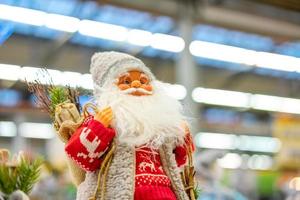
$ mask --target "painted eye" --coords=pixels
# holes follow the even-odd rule
[[[130,84],[131,82],[131,81],[130,77],[126,77],[124,81],[124,84]]]
[[[148,82],[148,78],[146,76],[142,76],[140,79],[141,84],[147,84]]]

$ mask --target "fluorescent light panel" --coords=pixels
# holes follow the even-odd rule
[[[217,162],[221,167],[231,169],[236,169],[241,167],[242,163],[242,159],[240,155],[235,153],[228,153],[222,158],[217,160]]]
[[[0,79],[14,81],[18,80],[19,78],[21,67],[17,65],[1,64],[0,65]]]
[[[83,35],[99,38],[104,39],[116,41],[125,41],[127,38],[128,31],[125,27],[99,22],[88,20],[82,20],[80,23],[79,33]]]
[[[252,50],[236,47],[208,42],[200,41],[192,41],[189,47],[191,54],[195,56],[200,57],[230,62],[236,63],[263,68],[266,68],[276,70],[291,72],[300,72],[300,58],[272,53],[266,52],[260,52]]]
[[[154,33],[151,39],[151,47],[152,47],[156,49],[173,52],[180,52],[184,49],[185,45],[185,43],[183,39],[181,37],[168,35],[159,33]]]
[[[42,68],[34,67],[25,66],[21,68],[20,77],[18,78],[22,81],[28,81],[30,82],[36,80],[38,77],[39,72],[43,71],[42,70]],[[43,79],[40,81],[43,83],[45,83]]]
[[[244,169],[261,170],[268,170],[272,169],[274,162],[272,157],[268,155],[259,155],[255,154],[251,156],[247,154],[242,154],[242,155],[235,153],[226,153],[224,157],[217,160],[218,165],[223,168],[232,169],[236,169],[240,168]]]
[[[200,132],[195,137],[195,142],[197,147],[204,148],[216,149],[235,150],[247,151],[260,152],[264,152],[275,153],[279,151],[281,146],[281,143],[279,139],[270,137],[256,136],[242,135],[238,135],[218,133]]]
[[[231,107],[244,108],[269,111],[288,113],[296,114],[300,114],[300,99],[289,98],[283,97],[266,95],[246,93],[242,92],[224,90],[204,88],[199,87],[192,90],[192,96],[193,100],[199,103],[211,104],[214,105],[227,106]]]
[[[135,29],[133,29],[128,32],[127,41],[128,43],[139,46],[149,46],[151,42],[152,34],[152,33],[147,31]]]
[[[266,170],[271,169],[273,165],[273,161],[272,157],[271,157],[267,155],[252,155],[248,160],[247,164],[248,168],[255,170]]]
[[[11,121],[0,121],[0,137],[12,137],[16,136],[17,132],[17,128],[15,123]]]
[[[235,144],[237,140],[237,136],[230,134],[212,133],[202,132],[198,134],[195,137],[196,146],[203,148],[222,149],[232,150],[236,148],[236,144]]]
[[[290,113],[299,114],[300,112],[300,100],[298,99],[287,98],[281,97],[272,96],[255,94],[256,95],[252,95],[251,100],[251,107],[258,110],[263,110],[274,111]]]
[[[63,80],[64,78],[65,82],[64,84],[68,84],[69,86],[74,87],[81,86],[80,79],[81,81],[82,76],[83,75],[77,72],[65,71],[66,72],[62,72]]]
[[[67,16],[55,14],[47,14],[47,16],[45,19],[45,26],[49,28],[61,31],[73,33],[77,31],[79,27],[79,24],[80,20],[78,18]]]
[[[24,122],[19,125],[20,133],[21,136],[24,137],[28,138],[47,139],[52,139],[54,136],[54,129],[52,125],[47,123],[34,123]]]
[[[120,42],[127,42],[127,43],[139,46],[150,46],[156,49],[172,52],[178,52],[182,51],[185,45],[184,41],[181,37],[158,33],[153,34],[147,31],[136,29],[129,29],[123,26],[114,25],[106,23],[96,21],[88,20],[81,20],[75,17],[61,15],[43,12],[26,8],[12,6],[0,4],[0,19],[13,21],[30,25],[40,26],[44,26],[48,28],[65,32],[73,33],[78,31],[82,35],[109,40]]]
[[[93,90],[94,89],[93,84],[93,82],[91,74],[83,74],[81,77],[79,82],[81,87],[91,90]]]
[[[249,106],[249,100],[250,94],[241,92],[223,90],[215,89],[202,88],[198,87],[199,88],[195,88],[192,92],[192,97],[196,102],[208,104],[219,105],[234,107],[248,108]]]
[[[183,100],[185,98],[187,94],[187,90],[186,89],[183,85],[177,84],[166,84],[166,86],[165,90],[168,95],[174,98],[179,100]]]
[[[0,4],[0,18],[4,20],[8,20],[21,23],[27,24],[29,25],[40,26],[44,25],[44,21],[46,14],[45,12],[34,10],[26,8],[10,6],[6,5]]]

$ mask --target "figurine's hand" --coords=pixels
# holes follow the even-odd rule
[[[101,111],[95,114],[94,119],[98,121],[104,125],[106,127],[108,127],[110,125],[113,118],[113,113],[111,107],[107,107],[105,108]]]

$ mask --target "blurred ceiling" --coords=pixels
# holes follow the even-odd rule
[[[195,23],[202,23],[220,26],[226,28],[238,30],[271,36],[276,38],[279,40],[287,40],[300,39],[300,13],[297,12],[300,6],[300,1],[296,0],[280,1],[282,0],[254,0],[256,1],[248,0],[191,0],[187,1],[175,0],[154,0],[150,1],[130,0],[96,0],[100,5],[109,4],[121,7],[149,12],[155,15],[160,15],[169,16],[177,20],[181,3],[191,3],[195,9]]]
[[[300,1],[296,0],[283,0],[285,1],[279,0],[254,0],[257,1],[259,3],[264,3],[270,5],[271,5],[282,8],[291,10],[300,11]]]

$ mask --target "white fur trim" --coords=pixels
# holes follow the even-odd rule
[[[146,67],[144,63],[140,60],[128,54],[117,52],[110,51],[112,52],[102,52],[96,53],[92,56],[91,61],[90,71],[95,85],[102,87],[112,84],[120,75],[125,73],[131,70],[139,70],[143,72],[149,76],[150,80],[151,81],[156,79],[148,67]]]

